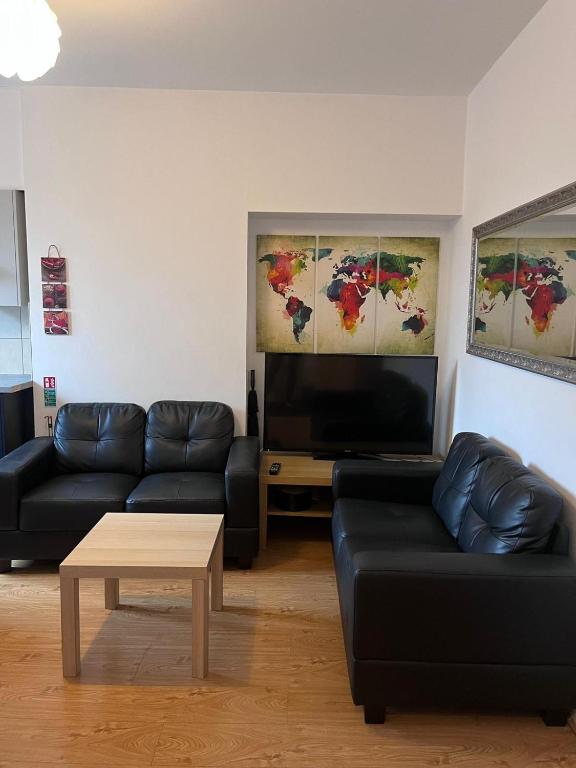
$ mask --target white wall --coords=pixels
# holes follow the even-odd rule
[[[0,88],[0,189],[23,189],[22,153],[21,134],[22,130],[20,93],[18,89],[8,88]]]
[[[471,227],[576,179],[576,145],[574,127],[576,121],[576,50],[572,34],[576,26],[576,3],[572,0],[549,0],[470,96],[468,114],[464,202],[464,216],[456,228],[456,248],[450,304],[450,336],[446,364],[451,370],[458,369],[458,384],[453,430],[476,430],[496,439],[516,453],[522,461],[553,481],[572,502],[576,501],[576,477],[574,459],[574,440],[576,433],[576,388],[572,385],[465,354]]]
[[[231,404],[243,429],[245,405],[247,286],[246,268],[248,213],[252,211],[454,215],[460,213],[464,146],[465,101],[460,99],[152,91],[33,87],[22,90],[24,166],[27,197],[32,316],[34,378],[39,383],[46,374],[57,376],[59,402],[85,400],[133,400],[145,406],[158,398],[219,399]],[[42,335],[39,260],[52,242],[58,244],[69,261],[72,336],[56,338]],[[37,426],[41,430],[43,410],[37,390]]]

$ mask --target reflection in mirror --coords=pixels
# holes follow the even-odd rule
[[[526,211],[530,206],[544,208],[541,202],[550,198],[541,199],[475,228],[468,352],[576,382],[576,205],[572,204],[526,219]]]

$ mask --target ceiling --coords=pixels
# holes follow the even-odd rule
[[[546,0],[49,0],[62,28],[62,52],[54,70],[36,84],[191,89],[418,95],[467,95],[543,4]]]

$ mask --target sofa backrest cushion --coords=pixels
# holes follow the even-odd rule
[[[234,433],[234,419],[230,407],[222,403],[212,402],[160,401],[150,407],[147,417],[145,444],[145,469],[146,473],[196,471],[213,472],[224,472]]]
[[[495,457],[484,462],[480,468],[477,479],[460,528],[458,543],[462,551],[489,554],[498,554],[546,551],[549,540],[562,512],[563,498],[548,484],[525,467],[509,457]]]
[[[91,472],[113,472],[136,475],[142,474],[143,469],[145,412],[140,406],[133,404],[99,403],[71,403],[61,407],[57,414],[54,432],[54,441],[57,469],[62,472],[74,473]]]
[[[468,432],[463,432],[455,436],[446,459],[441,473],[434,486],[432,502],[434,508],[453,537],[457,538],[465,511],[481,464],[488,458],[496,456],[505,455],[501,449],[480,434]]]

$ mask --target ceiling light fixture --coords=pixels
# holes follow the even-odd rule
[[[22,81],[34,80],[42,76],[55,65],[60,49],[59,40],[61,33],[56,16],[45,0],[0,0],[0,75],[9,78],[17,74]]]

